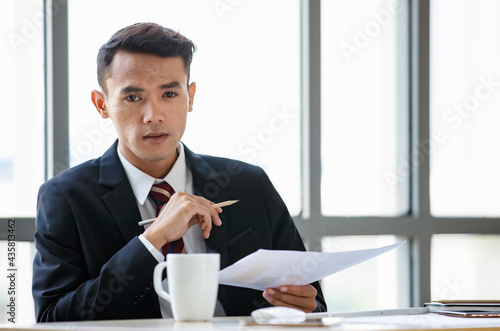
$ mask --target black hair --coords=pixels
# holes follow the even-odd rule
[[[105,81],[107,71],[117,51],[122,50],[134,53],[153,54],[162,57],[175,57],[180,56],[183,60],[189,83],[190,67],[196,47],[192,41],[178,32],[155,23],[137,23],[126,27],[114,33],[111,37],[99,50],[97,58],[97,68],[98,82],[102,89],[106,91]]]

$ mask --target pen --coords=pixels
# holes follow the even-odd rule
[[[216,208],[221,207],[225,207],[233,204],[239,201],[240,200],[229,200],[227,201],[226,201],[218,203],[212,205],[212,207]],[[149,219],[138,222],[138,226],[142,226],[146,224],[150,224],[154,222],[155,220],[155,218],[151,219]]]

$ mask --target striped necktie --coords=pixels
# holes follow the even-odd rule
[[[155,203],[157,207],[157,211],[156,216],[159,214],[164,204],[168,202],[171,196],[174,192],[173,188],[166,182],[163,182],[158,184],[154,184],[151,189],[149,195]],[[162,252],[165,257],[169,253],[185,253],[184,245],[182,237],[177,240],[168,243],[162,247]]]

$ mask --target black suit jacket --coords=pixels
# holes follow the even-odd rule
[[[153,269],[158,262],[137,238],[144,230],[137,223],[141,218],[132,189],[117,154],[117,141],[102,157],[70,169],[43,184],[39,190],[37,210],[35,242],[37,250],[34,263],[32,288],[37,321],[53,321],[99,319],[155,318],[161,317],[159,302],[152,284]],[[239,198],[239,203],[227,208],[220,214],[222,226],[213,228],[209,239],[205,240],[207,251],[220,253],[222,269],[260,248],[269,249],[304,250],[304,246],[284,203],[261,168],[234,160],[198,155],[185,148],[186,159],[193,175],[195,193],[216,202]],[[260,291],[230,286],[220,286],[218,295],[227,315],[248,315],[255,309],[270,305],[263,299]],[[326,311],[326,306],[318,283],[313,283],[318,291],[317,299],[318,311]]]

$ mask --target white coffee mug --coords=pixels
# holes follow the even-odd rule
[[[167,254],[167,262],[161,262],[155,267],[153,278],[155,291],[158,295],[171,303],[172,311],[175,320],[182,321],[204,321],[211,320],[214,314],[217,297],[218,287],[218,274],[220,266],[220,255],[217,253],[207,253],[205,254]],[[168,287],[170,294],[164,291],[162,284],[162,274],[164,268],[167,268]]]

